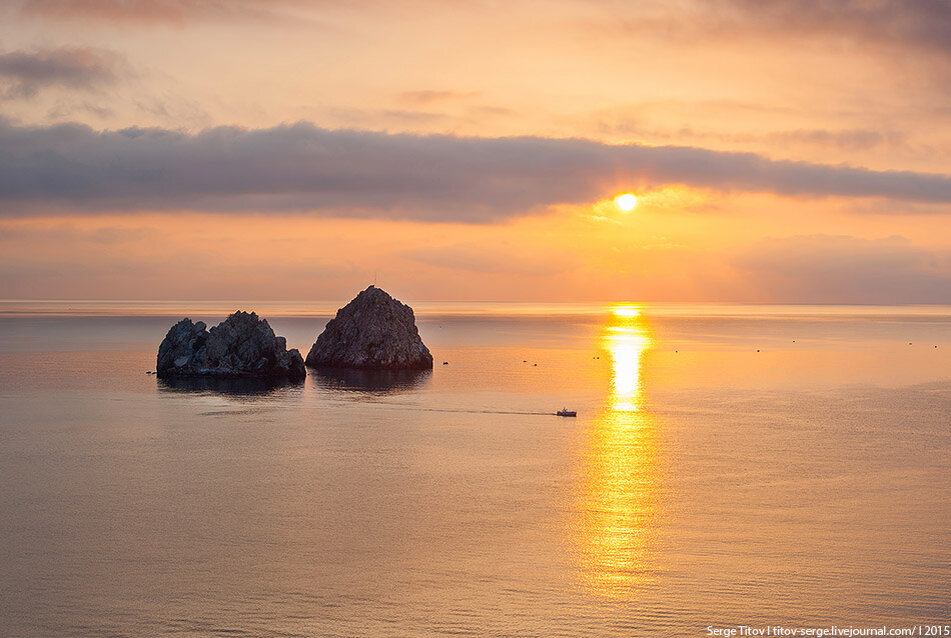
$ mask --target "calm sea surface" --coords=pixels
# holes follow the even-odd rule
[[[279,387],[167,385],[152,376],[157,346],[172,323],[185,315],[212,325],[236,308],[256,310],[305,355],[336,305],[0,302],[0,636],[707,636],[707,626],[864,627],[951,623],[951,307],[832,307],[417,305],[419,329],[438,362],[431,375],[385,380],[311,374],[302,384]],[[576,419],[552,416],[562,406],[579,411]]]

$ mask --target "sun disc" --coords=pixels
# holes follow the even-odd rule
[[[637,199],[632,193],[625,193],[615,198],[615,202],[622,211],[628,212],[634,209],[637,203]]]

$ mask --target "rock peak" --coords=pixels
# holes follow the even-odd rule
[[[352,303],[358,299],[366,299],[373,300],[377,302],[390,301],[400,302],[396,300],[384,290],[373,285],[370,285],[356,296],[351,302]]]
[[[432,369],[433,358],[419,336],[412,308],[395,299],[384,290],[371,285],[361,292],[345,306],[339,310],[316,340],[307,357],[306,364],[312,367],[352,368],[370,370]]]

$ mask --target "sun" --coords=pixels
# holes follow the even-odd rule
[[[628,212],[634,209],[637,204],[637,199],[632,193],[625,193],[616,197],[614,201],[622,211]]]

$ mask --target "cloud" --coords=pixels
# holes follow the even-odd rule
[[[774,132],[764,136],[765,141],[774,144],[805,144],[826,147],[838,148],[849,151],[858,151],[869,150],[885,144],[897,145],[901,143],[906,135],[891,132],[885,133],[879,130],[863,129],[830,130],[820,129],[797,129],[795,130]]]
[[[19,10],[26,15],[61,20],[93,20],[130,23],[166,23],[181,24],[193,19],[265,18],[274,16],[280,7],[304,4],[303,0],[21,0]]]
[[[507,244],[498,248],[475,244],[462,244],[458,243],[447,246],[432,246],[419,248],[404,252],[401,256],[415,262],[430,266],[469,273],[525,276],[534,277],[549,277],[563,273],[575,266],[575,260],[572,255],[561,253],[554,255],[549,251],[542,253],[523,246],[517,247]]]
[[[59,247],[66,245],[74,246],[81,245],[117,245],[132,241],[155,241],[157,233],[154,228],[139,227],[129,228],[114,226],[102,226],[87,228],[63,222],[51,226],[43,227],[21,226],[3,226],[2,231],[2,239],[0,245],[11,242],[30,245],[47,244]]]
[[[785,147],[796,145],[851,151],[865,151],[884,146],[897,147],[904,143],[908,135],[902,132],[855,128],[835,130],[821,129],[799,129],[780,131],[774,131],[762,134],[733,134],[705,133],[688,129],[682,129],[668,136],[672,138],[708,139],[735,143],[765,143],[774,147]]]
[[[644,2],[635,17],[631,17],[629,4],[623,0],[603,0],[603,4],[611,9],[610,16],[600,28],[607,27],[622,35],[639,34],[661,34],[666,38],[694,39],[711,38],[764,37],[774,39],[778,36],[807,41],[822,37],[837,45],[846,40],[868,48],[883,44],[932,51],[951,52],[951,32],[947,26],[951,21],[951,6],[943,0],[708,0],[689,2]]]
[[[902,236],[870,240],[847,236],[814,235],[763,239],[735,260],[734,264],[740,271],[746,284],[765,295],[768,300],[793,300],[812,303],[947,303],[951,282],[951,250],[931,250],[916,246]]]
[[[34,96],[43,88],[56,86],[74,89],[94,89],[101,85],[114,83],[118,78],[122,60],[117,54],[108,50],[88,48],[63,48],[29,52],[17,51],[0,54],[0,95],[10,98],[26,98]]]
[[[409,104],[427,106],[440,103],[464,100],[478,96],[477,92],[463,92],[444,90],[418,90],[402,92],[398,96],[399,101]]]
[[[631,137],[636,136],[641,139],[690,141],[704,143],[752,144],[765,145],[771,148],[786,148],[792,146],[804,146],[853,152],[871,150],[882,147],[897,148],[907,144],[909,133],[892,129],[882,130],[867,128],[833,129],[796,129],[771,131],[760,133],[735,133],[699,130],[688,126],[667,129],[642,123],[646,118],[620,117],[600,118],[597,122],[598,130],[606,135]],[[693,110],[702,110],[697,105]]]
[[[807,197],[887,198],[914,202],[951,203],[951,176],[772,160],[760,155],[674,146],[610,145],[588,140],[532,137],[482,138],[321,129],[307,122],[253,130],[222,126],[191,134],[160,128],[99,131],[77,124],[60,124],[47,127],[21,127],[0,121],[0,215],[17,216],[47,212],[138,210],[301,211],[333,216],[381,217],[477,223],[542,211],[556,205],[588,203],[612,196],[618,188],[655,188],[669,183],[725,191],[756,191]]]
[[[823,34],[835,38],[849,37],[858,42],[874,41],[905,46],[923,47],[951,53],[951,5],[943,0],[844,0],[838,1],[818,0],[717,0],[711,6],[722,15],[734,15],[752,27],[780,29],[791,34]]]
[[[804,40],[823,37],[836,44],[846,40],[865,46],[883,44],[946,52],[951,51],[951,34],[947,27],[951,19],[951,6],[943,0],[686,0],[674,3],[663,0],[640,0],[633,12],[630,0],[562,0],[554,3],[536,3],[540,9],[555,14],[561,9],[602,36],[613,31],[623,36],[633,33],[687,40],[705,37],[732,39],[747,36],[775,38],[778,34]],[[296,17],[309,10],[339,9],[345,5],[378,10],[377,5],[365,2],[333,3],[326,0],[13,0],[10,4],[23,15],[56,20],[152,24],[183,24],[194,20],[263,19],[280,17],[296,11]],[[511,11],[509,18],[519,20],[518,11]],[[581,16],[588,15],[588,20],[578,20],[579,10]],[[475,10],[483,9],[482,5],[474,3]]]

